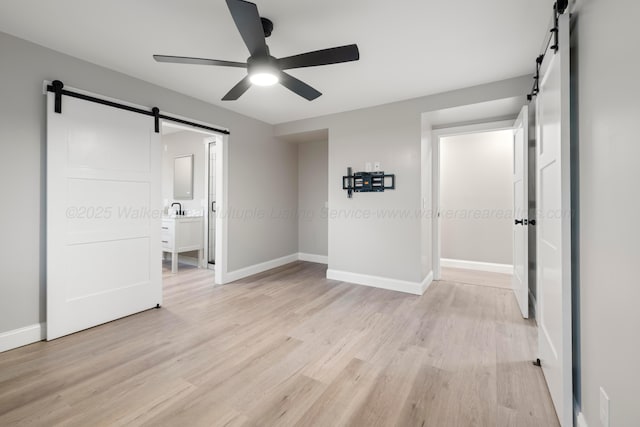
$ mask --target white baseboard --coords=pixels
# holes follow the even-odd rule
[[[367,275],[336,270],[328,269],[326,275],[328,279],[344,281],[356,284],[380,288],[413,294],[418,295],[422,295],[427,289],[433,281],[433,270],[420,282],[413,282],[376,276]],[[225,283],[229,283],[256,274],[300,260],[328,264],[328,257],[319,255],[302,253],[297,253],[286,256],[230,272],[225,275]]]
[[[26,345],[36,342],[41,341],[45,339],[45,329],[44,324],[41,323],[5,332],[0,334],[0,352],[6,351]]]
[[[420,284],[421,293],[420,295],[424,294],[429,287],[432,283],[434,279],[434,272],[430,271]]]
[[[224,283],[229,283],[256,274],[284,265],[294,262],[298,260],[298,253],[294,253],[283,257],[271,260],[226,273],[224,277]]]
[[[368,275],[337,270],[327,269],[326,278],[333,280],[338,280],[351,283],[402,292],[418,295],[422,295],[433,281],[433,272],[431,272],[424,278],[422,282],[413,282],[376,276]]]
[[[320,255],[305,253],[298,253],[298,259],[301,261],[313,262],[315,263],[328,264],[328,256],[324,255]]]
[[[441,267],[457,268],[462,269],[466,269],[498,273],[507,274],[513,274],[513,265],[481,262],[452,259],[441,258]]]

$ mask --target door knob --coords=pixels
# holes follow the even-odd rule
[[[524,220],[517,220],[516,218],[515,223],[515,225],[522,225],[524,224]]]

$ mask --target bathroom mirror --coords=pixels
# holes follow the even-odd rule
[[[174,186],[173,184],[174,199],[179,200],[193,200],[193,154],[188,155],[178,156],[174,158]]]

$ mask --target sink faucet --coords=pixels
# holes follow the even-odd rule
[[[177,202],[175,202],[171,204],[172,209],[174,205],[178,205],[179,207],[179,211],[178,209],[177,215],[181,215],[180,216],[184,215],[184,210],[183,212],[181,203]]]

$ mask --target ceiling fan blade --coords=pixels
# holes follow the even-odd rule
[[[247,64],[245,63],[229,61],[201,58],[187,57],[175,56],[157,55],[153,55],[153,57],[157,62],[170,63],[186,64],[205,65],[222,66],[243,68],[247,68]]]
[[[242,95],[251,87],[251,83],[248,75],[243,79],[230,90],[222,99],[224,101],[233,101],[238,99]]]
[[[297,68],[309,67],[355,61],[359,60],[359,51],[356,44],[349,45],[310,52],[279,59],[278,62],[282,70]]]
[[[317,98],[323,94],[312,87],[298,79],[286,73],[281,72],[280,81],[281,84],[293,92],[306,99],[311,101]]]
[[[252,57],[253,56],[267,56],[267,47],[262,24],[258,11],[257,6],[253,3],[242,0],[226,0],[226,2],[236,25]]]

